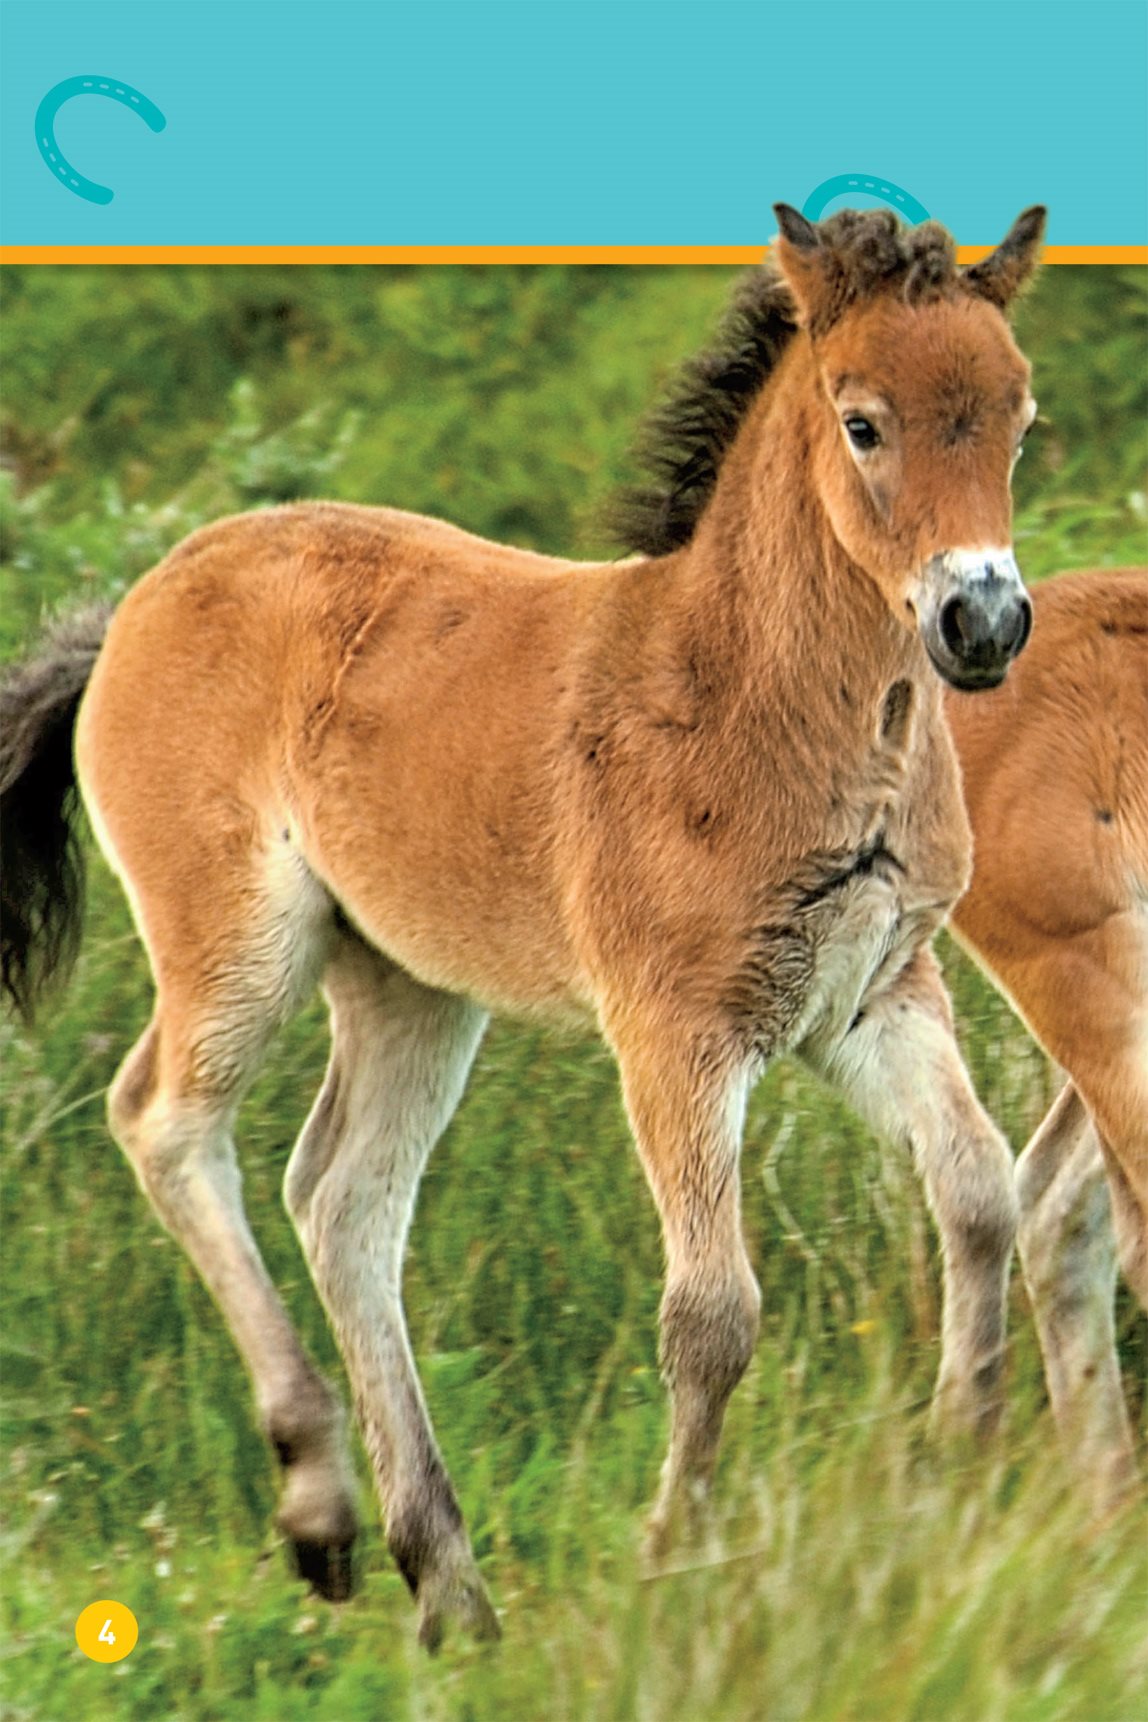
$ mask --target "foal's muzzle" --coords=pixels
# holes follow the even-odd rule
[[[917,607],[921,637],[934,667],[951,685],[966,691],[995,687],[1004,680],[1009,665],[1023,648],[1031,631],[1032,607],[1010,550],[962,551],[946,552],[932,558],[924,570]]]

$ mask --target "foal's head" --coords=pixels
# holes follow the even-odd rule
[[[1011,549],[1010,475],[1035,412],[1026,365],[1001,314],[1034,267],[1045,219],[1042,208],[1026,210],[994,254],[960,271],[949,235],[935,223],[906,231],[888,211],[845,212],[815,227],[789,206],[779,205],[778,261],[812,345],[817,384],[810,416],[813,478],[836,537],[851,558],[868,572],[897,616],[919,631],[934,666],[950,683],[968,689],[997,685],[1028,637],[1032,613]]]

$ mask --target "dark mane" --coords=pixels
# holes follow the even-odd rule
[[[637,464],[647,475],[647,482],[621,492],[606,515],[610,536],[629,551],[651,556],[664,555],[688,542],[715,487],[721,463],[751,405],[797,328],[795,307],[790,291],[775,269],[763,265],[741,277],[709,348],[686,362],[666,396],[642,425],[635,450]]]
[[[752,404],[799,326],[793,297],[772,260],[741,277],[709,348],[688,361],[640,431],[634,455],[648,480],[619,494],[605,520],[610,536],[628,551],[650,556],[664,555],[689,542],[715,487],[722,462]],[[857,299],[896,289],[913,302],[949,291],[958,283],[952,237],[934,221],[906,230],[890,210],[845,210],[817,226],[823,264],[833,286],[831,315],[812,333],[819,334]]]

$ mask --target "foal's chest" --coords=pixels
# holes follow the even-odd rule
[[[943,917],[943,908],[922,902],[890,852],[843,886],[833,899],[826,901],[807,929],[812,957],[809,989],[790,1034],[790,1050],[813,1042],[831,1044],[840,1040],[875,997],[893,983],[920,944],[929,939]]]
[[[824,847],[811,846],[770,905],[767,923],[761,927],[752,965],[756,981],[754,1044],[763,1055],[836,1044],[878,995],[894,983],[919,946],[931,938],[968,882],[970,840],[951,743],[941,723],[925,721],[911,736],[906,726],[895,738],[897,746],[877,746],[853,779],[855,818],[852,840],[841,841],[841,830],[828,832]]]

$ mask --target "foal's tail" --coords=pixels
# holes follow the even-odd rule
[[[37,647],[24,660],[6,667],[0,685],[0,895],[0,984],[25,1021],[31,1021],[38,1000],[53,978],[65,979],[77,954],[83,919],[85,867],[76,824],[79,805],[72,750],[72,733],[79,704],[107,630],[113,606],[101,604],[70,613],[52,624]]]

